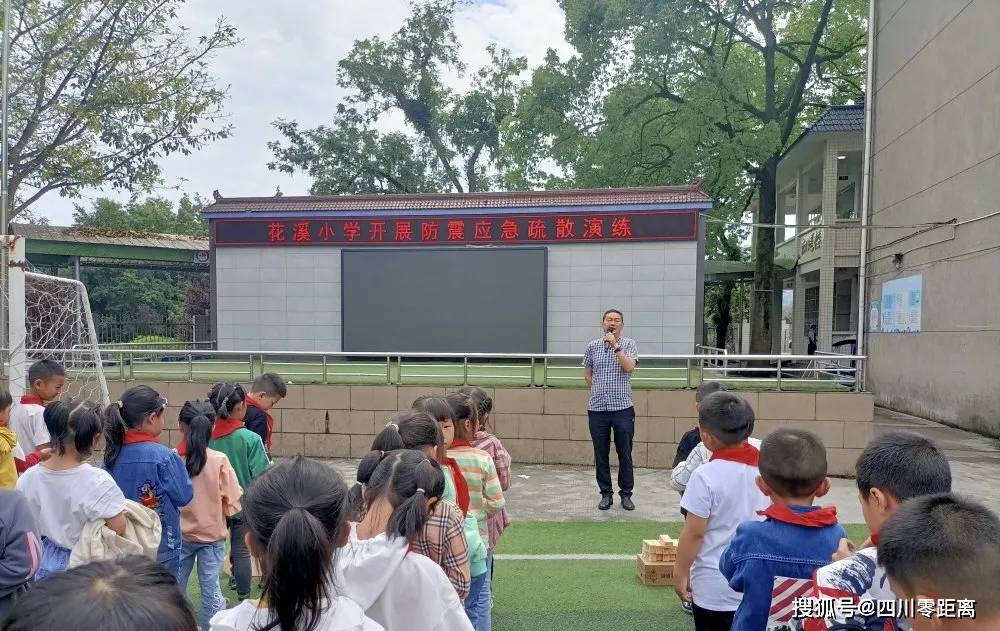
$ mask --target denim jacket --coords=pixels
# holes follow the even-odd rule
[[[769,518],[760,522],[743,522],[737,529],[733,539],[721,558],[719,567],[732,589],[743,594],[742,601],[736,612],[732,628],[735,631],[762,631],[766,629],[770,610],[775,577],[798,579],[809,579],[817,569],[830,563],[831,557],[838,547],[840,539],[847,536],[840,524],[818,527],[813,527],[781,522]],[[820,508],[811,506],[790,506],[795,513],[804,514]]]

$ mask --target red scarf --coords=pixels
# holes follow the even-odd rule
[[[779,522],[817,528],[837,524],[836,507],[826,507],[803,513],[797,513],[787,506],[779,504],[772,504],[766,509],[756,513]]]
[[[147,442],[159,442],[158,437],[143,431],[142,430],[131,430],[127,430],[122,443],[125,445]]]
[[[877,546],[879,542],[879,533],[872,533],[869,538],[873,546]]]
[[[45,407],[45,403],[39,396],[32,394],[30,395],[23,395],[20,399],[20,403],[24,405],[33,404]]]
[[[224,419],[216,419],[213,424],[212,429],[211,440],[219,439],[229,435],[238,430],[245,427],[244,422],[240,420]],[[181,440],[177,449],[178,453],[182,458],[186,456],[186,440]]]
[[[738,447],[726,447],[715,450],[712,454],[710,461],[722,460],[740,463],[755,467],[758,466],[759,456],[759,449],[748,443],[746,443]]]
[[[256,408],[264,414],[266,418],[266,424],[267,428],[265,445],[269,451],[271,447],[271,439],[273,431],[274,423],[273,417],[269,413],[268,411],[265,411],[255,399],[249,395],[246,394],[245,401],[248,406]]]
[[[451,457],[445,457],[445,464],[451,471],[454,484],[456,488],[456,501],[464,516],[468,514],[471,501],[468,484],[456,460]],[[451,446],[452,448],[461,447],[472,447],[465,439],[455,438]]]

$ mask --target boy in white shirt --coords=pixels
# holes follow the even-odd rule
[[[65,382],[65,368],[56,361],[46,359],[33,363],[28,370],[28,391],[12,409],[10,417],[10,427],[17,435],[18,445],[27,457],[49,446],[51,439],[43,418],[45,406],[59,397]]]
[[[718,392],[705,397],[699,408],[699,427],[702,441],[712,454],[709,462],[696,469],[687,484],[680,506],[688,512],[680,539],[675,570],[675,590],[683,601],[692,603],[696,631],[729,631],[736,611],[741,601],[741,595],[730,588],[728,582],[719,569],[721,555],[732,539],[739,523],[760,520],[757,511],[766,509],[770,502],[756,485],[759,441],[749,439],[754,427],[754,411],[743,398],[728,392]]]

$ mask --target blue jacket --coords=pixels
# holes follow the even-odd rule
[[[179,557],[182,539],[179,510],[193,499],[193,488],[183,461],[172,449],[155,442],[141,442],[123,446],[117,459],[109,472],[126,497],[156,511],[159,515],[162,526],[161,540],[157,559],[162,563]]]
[[[721,557],[719,567],[732,589],[743,594],[742,601],[736,612],[732,628],[735,631],[761,631],[766,628],[770,610],[775,577],[802,579],[811,578],[815,570],[830,563],[841,538],[848,536],[839,524],[815,527],[780,522],[769,518],[760,522],[745,522],[739,525],[730,544]],[[803,514],[819,509],[813,506],[790,506],[795,513]]]

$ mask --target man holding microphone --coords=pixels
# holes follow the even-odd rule
[[[599,510],[609,510],[613,504],[613,493],[609,457],[612,432],[619,461],[618,484],[623,509],[631,511],[635,508],[631,498],[634,484],[632,457],[632,445],[635,429],[635,415],[631,393],[630,376],[637,364],[638,353],[635,341],[621,335],[624,325],[623,314],[614,308],[603,313],[602,322],[603,337],[592,341],[587,346],[583,361],[585,381],[591,388],[588,410],[589,428],[594,448],[597,483],[602,497],[598,506]]]

